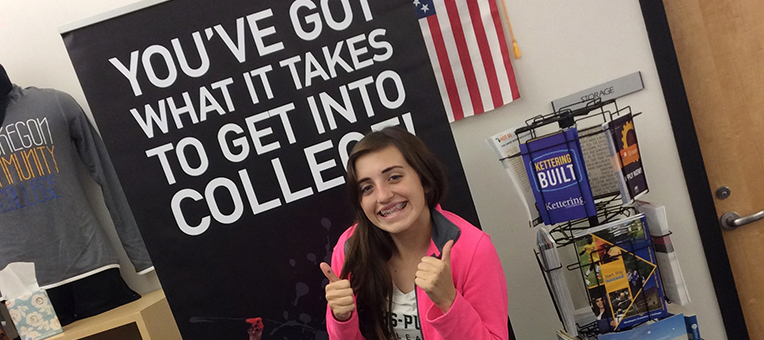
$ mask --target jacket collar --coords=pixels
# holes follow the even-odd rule
[[[432,236],[432,241],[429,249],[427,253],[440,259],[443,247],[449,240],[454,240],[454,244],[457,241],[461,233],[460,228],[442,214],[442,209],[439,205],[432,209],[431,210],[431,218],[433,223]]]
[[[427,255],[440,258],[444,245],[450,240],[454,240],[454,243],[456,243],[461,233],[460,228],[443,215],[441,207],[439,203],[435,208],[431,209],[431,219],[433,223],[433,227],[430,245],[427,251]],[[346,255],[350,244],[347,239],[344,246]]]

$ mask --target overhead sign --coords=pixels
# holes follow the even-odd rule
[[[609,100],[618,98],[638,91],[644,89],[644,85],[640,71],[639,71],[620,78],[586,89],[556,100],[552,101],[553,111],[556,112],[561,109],[574,104],[597,99],[601,99],[603,102]]]

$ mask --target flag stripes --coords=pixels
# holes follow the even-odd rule
[[[514,72],[512,68],[503,29],[495,0],[413,0],[420,19],[420,25],[450,122],[491,110],[519,98]]]

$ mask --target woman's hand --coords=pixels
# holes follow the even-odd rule
[[[415,284],[424,290],[430,299],[445,313],[449,310],[455,299],[456,293],[452,277],[450,255],[454,241],[450,240],[444,246],[441,255],[441,259],[429,256],[422,258],[416,273]]]
[[[339,279],[328,264],[324,262],[321,262],[320,267],[325,276],[329,280],[329,284],[325,288],[325,295],[329,306],[335,318],[340,321],[347,321],[352,316],[352,312],[355,310],[354,295],[349,281]]]

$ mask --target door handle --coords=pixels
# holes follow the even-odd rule
[[[746,216],[742,217],[736,212],[728,212],[722,215],[720,219],[720,222],[723,228],[727,230],[733,230],[738,228],[744,225],[757,221],[764,218],[764,211],[759,211],[759,212]]]

